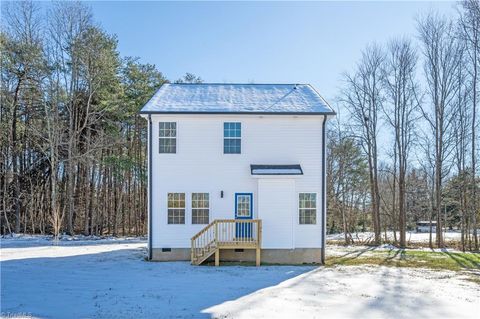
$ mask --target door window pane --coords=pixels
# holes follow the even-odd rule
[[[250,217],[251,215],[251,196],[249,195],[237,195],[237,217]]]

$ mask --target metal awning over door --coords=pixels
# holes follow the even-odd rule
[[[261,165],[254,164],[250,165],[251,171],[251,175],[303,175],[303,170],[299,164],[287,165]]]

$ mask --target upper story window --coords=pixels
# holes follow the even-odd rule
[[[241,154],[241,123],[237,122],[224,122],[224,154]]]
[[[176,122],[159,122],[159,153],[176,153]]]
[[[185,193],[168,193],[168,224],[185,224]]]
[[[192,193],[192,224],[209,224],[209,193]]]
[[[317,193],[299,193],[299,224],[316,224],[317,201]]]

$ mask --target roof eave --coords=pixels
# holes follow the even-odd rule
[[[336,112],[332,111],[326,112],[293,112],[289,111],[283,112],[263,112],[257,111],[253,112],[243,111],[140,111],[139,114],[173,114],[177,115],[182,114],[204,114],[208,115],[217,114],[227,114],[250,115],[320,115],[335,116]]]

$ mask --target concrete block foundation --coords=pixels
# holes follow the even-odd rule
[[[261,262],[267,264],[320,264],[322,249],[320,248],[297,248],[293,249],[261,249]],[[169,249],[153,248],[152,253],[152,257],[153,261],[190,261],[191,256],[190,252],[190,248],[173,248],[167,251]],[[255,249],[241,249],[237,250],[231,249],[222,249],[220,252],[220,262],[255,262]],[[209,260],[214,260],[214,254]]]

